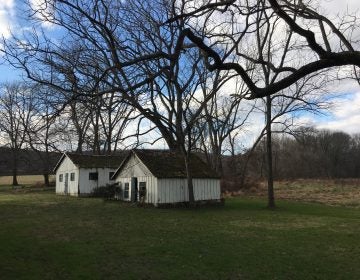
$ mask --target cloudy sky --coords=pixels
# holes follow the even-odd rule
[[[360,133],[360,85],[349,81],[340,83],[333,89],[334,93],[344,93],[346,97],[337,99],[337,105],[325,116],[320,116],[305,115],[299,119],[299,122],[306,122],[320,128],[324,128],[338,130],[342,130],[349,133]],[[19,17],[22,13],[24,0],[0,0],[0,34],[6,38],[10,38],[11,35],[10,30],[18,32],[25,28],[29,28],[24,21],[20,21]],[[337,14],[341,15],[347,11],[353,13],[360,10],[360,0],[319,0],[320,6],[323,11],[331,17],[335,17]],[[18,79],[21,74],[2,62],[0,63],[0,82]],[[30,0],[30,3],[35,6],[42,0]],[[263,126],[259,122],[258,127]]]
[[[360,86],[356,82],[346,81],[339,84],[333,91],[337,93],[346,93],[345,98],[337,98],[336,103],[329,116],[321,118],[315,118],[310,121],[319,128],[323,128],[337,130],[341,130],[350,133],[360,133]],[[338,15],[340,16],[346,12],[359,14],[360,10],[360,0],[321,0],[321,7],[325,10],[327,14],[334,16]]]

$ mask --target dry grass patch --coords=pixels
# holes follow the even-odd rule
[[[39,185],[43,184],[44,180],[44,177],[41,175],[23,175],[17,177],[19,185]],[[12,184],[12,176],[0,176],[0,186],[7,186]],[[49,177],[50,181],[54,181],[56,176],[52,175]]]
[[[294,200],[299,201],[323,203],[330,205],[339,205],[360,208],[360,179],[344,179],[340,180],[320,179],[315,180],[313,179],[303,179],[299,180],[293,180],[279,181],[275,183],[275,196],[277,199]],[[267,190],[267,186],[265,182],[262,182],[259,186],[255,194],[262,196],[266,195]]]

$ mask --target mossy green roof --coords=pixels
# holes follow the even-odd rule
[[[122,155],[91,155],[71,153],[67,153],[67,155],[71,160],[74,164],[82,168],[118,168],[121,163],[124,159],[125,157]]]
[[[186,178],[187,176],[184,157],[181,154],[167,150],[163,150],[135,149],[134,152],[138,157],[147,167],[154,176],[158,178]],[[197,156],[193,153],[190,157],[190,166],[191,174],[192,178],[220,178],[220,176],[207,164]]]
[[[77,167],[81,168],[108,168],[117,169],[125,158],[127,154],[128,153],[123,153],[119,155],[93,155],[87,154],[69,153],[65,153],[59,161],[54,169],[55,173],[57,169],[61,164],[66,155]]]

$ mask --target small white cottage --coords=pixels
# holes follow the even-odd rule
[[[125,159],[115,173],[113,178],[119,185],[122,191],[121,199],[128,201],[141,201],[155,205],[162,204],[184,202],[189,201],[187,182],[184,160],[182,156],[176,153],[166,150],[132,150]],[[220,177],[210,167],[197,156],[192,155],[190,162],[190,166],[193,179],[194,195],[196,201],[220,200]]]
[[[54,172],[56,175],[56,193],[60,194],[77,196],[84,195],[89,195],[96,187],[103,186],[110,183],[114,183],[112,177],[124,158],[124,156],[112,155],[111,156],[105,155],[93,155],[70,153],[64,153],[55,167]]]

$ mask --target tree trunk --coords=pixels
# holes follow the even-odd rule
[[[12,150],[12,181],[12,185],[14,186],[18,186],[17,176],[18,162],[18,156],[16,148]]]
[[[246,156],[246,157],[240,172],[240,187],[243,188],[245,187],[245,183],[247,168],[250,158],[250,154],[249,154],[247,155]]]
[[[82,148],[84,141],[81,135],[80,137],[79,135],[78,140],[77,146],[76,153],[82,154]]]
[[[194,190],[192,176],[190,166],[190,156],[185,149],[181,147],[178,145],[173,145],[171,146],[169,145],[170,150],[183,156],[185,165],[185,169],[187,178],[187,184],[189,197],[189,201],[190,203],[194,203],[195,201],[194,194]],[[169,141],[166,142],[169,143],[175,143],[175,141],[173,142]]]
[[[223,171],[222,160],[221,152],[220,148],[216,148],[214,152],[214,158],[215,156],[214,160],[215,162],[214,167],[215,171],[221,176],[223,175]]]
[[[245,158],[244,163],[242,163],[240,173],[240,186],[243,187],[245,186],[245,182],[248,165],[250,161],[252,155],[255,149],[258,145],[263,137],[263,131],[262,131],[260,136],[258,137],[253,145],[250,150],[251,151],[248,151]],[[262,167],[261,170],[262,172]]]
[[[216,170],[218,174],[222,177],[223,175],[223,168],[221,155],[220,154],[217,158],[217,165]]]
[[[44,179],[44,183],[45,187],[49,187],[50,186],[49,179],[49,174],[48,173],[44,173],[43,175]]]
[[[17,174],[16,170],[13,170],[12,183],[13,186],[18,186],[17,175]]]
[[[185,155],[185,165],[187,176],[187,181],[189,197],[189,201],[190,203],[194,203],[195,201],[194,195],[194,191],[192,177],[190,167],[190,159],[188,155]]]
[[[275,208],[274,188],[273,187],[273,178],[272,157],[272,145],[271,124],[271,99],[268,95],[266,98],[266,136],[267,134],[266,141],[266,149],[267,167],[267,171],[268,193],[268,208]]]

